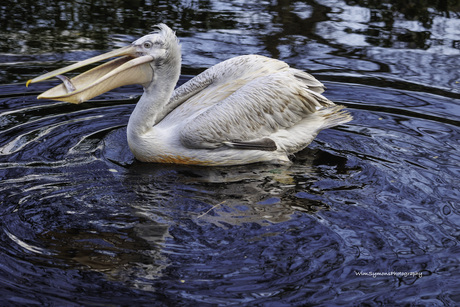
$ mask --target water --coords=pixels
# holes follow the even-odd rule
[[[460,302],[459,279],[460,119],[459,2],[441,2],[425,6],[386,1],[320,1],[315,2],[287,1],[264,1],[249,5],[243,1],[67,2],[7,2],[1,5],[0,58],[0,181],[0,302],[4,305],[216,305],[405,305],[454,306]],[[126,147],[125,126],[142,89],[135,86],[120,88],[81,105],[35,100],[36,95],[56,82],[40,83],[25,89],[24,82],[31,77],[131,42],[145,33],[157,22],[165,22],[175,29],[182,42],[184,65],[181,83],[211,65],[235,55],[257,53],[285,60],[292,66],[309,71],[327,85],[326,97],[348,107],[355,121],[321,133],[308,149],[297,155],[292,166],[254,165],[240,167],[208,168],[138,163]]]

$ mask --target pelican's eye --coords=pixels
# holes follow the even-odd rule
[[[144,42],[143,47],[146,49],[150,49],[152,46],[153,45],[152,42],[146,41],[148,42]]]

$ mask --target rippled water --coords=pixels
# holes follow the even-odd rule
[[[1,305],[227,305],[312,305],[341,304],[454,306],[460,302],[459,280],[460,174],[460,61],[458,3],[410,6],[386,1],[369,3],[323,0],[315,2],[285,1],[248,4],[243,1],[171,1],[111,3],[99,1],[61,2],[9,2],[0,6],[1,33],[0,52],[0,301]],[[266,165],[208,168],[137,163],[126,146],[125,126],[141,91],[139,87],[123,87],[81,105],[35,100],[36,95],[53,85],[45,82],[25,89],[25,79],[127,43],[147,32],[156,22],[166,22],[176,30],[183,44],[184,64],[182,83],[206,67],[237,54],[256,53],[279,58],[298,68],[310,71],[327,85],[326,97],[349,108],[355,121],[324,132],[288,166]],[[29,15],[36,5],[45,8]]]

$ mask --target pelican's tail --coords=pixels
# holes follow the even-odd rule
[[[342,124],[346,123],[352,120],[354,118],[345,110],[345,107],[341,105],[334,105],[336,106],[321,109],[316,112],[315,115],[321,116],[325,119],[320,129],[318,130],[321,130],[333,127]]]
[[[351,115],[346,111],[344,106],[336,105],[319,108],[317,111],[310,114],[291,128],[287,129],[282,129],[273,134],[269,137],[274,140],[280,150],[290,154],[296,153],[309,145],[321,130],[322,130],[346,123],[353,119]]]

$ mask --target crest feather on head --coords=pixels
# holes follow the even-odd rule
[[[154,35],[157,40],[151,41],[158,44],[163,46],[163,48],[167,50],[167,53],[180,61],[181,59],[181,48],[180,43],[174,31],[165,24],[161,23],[154,26],[154,30],[150,34]],[[166,59],[167,61],[173,59]]]

